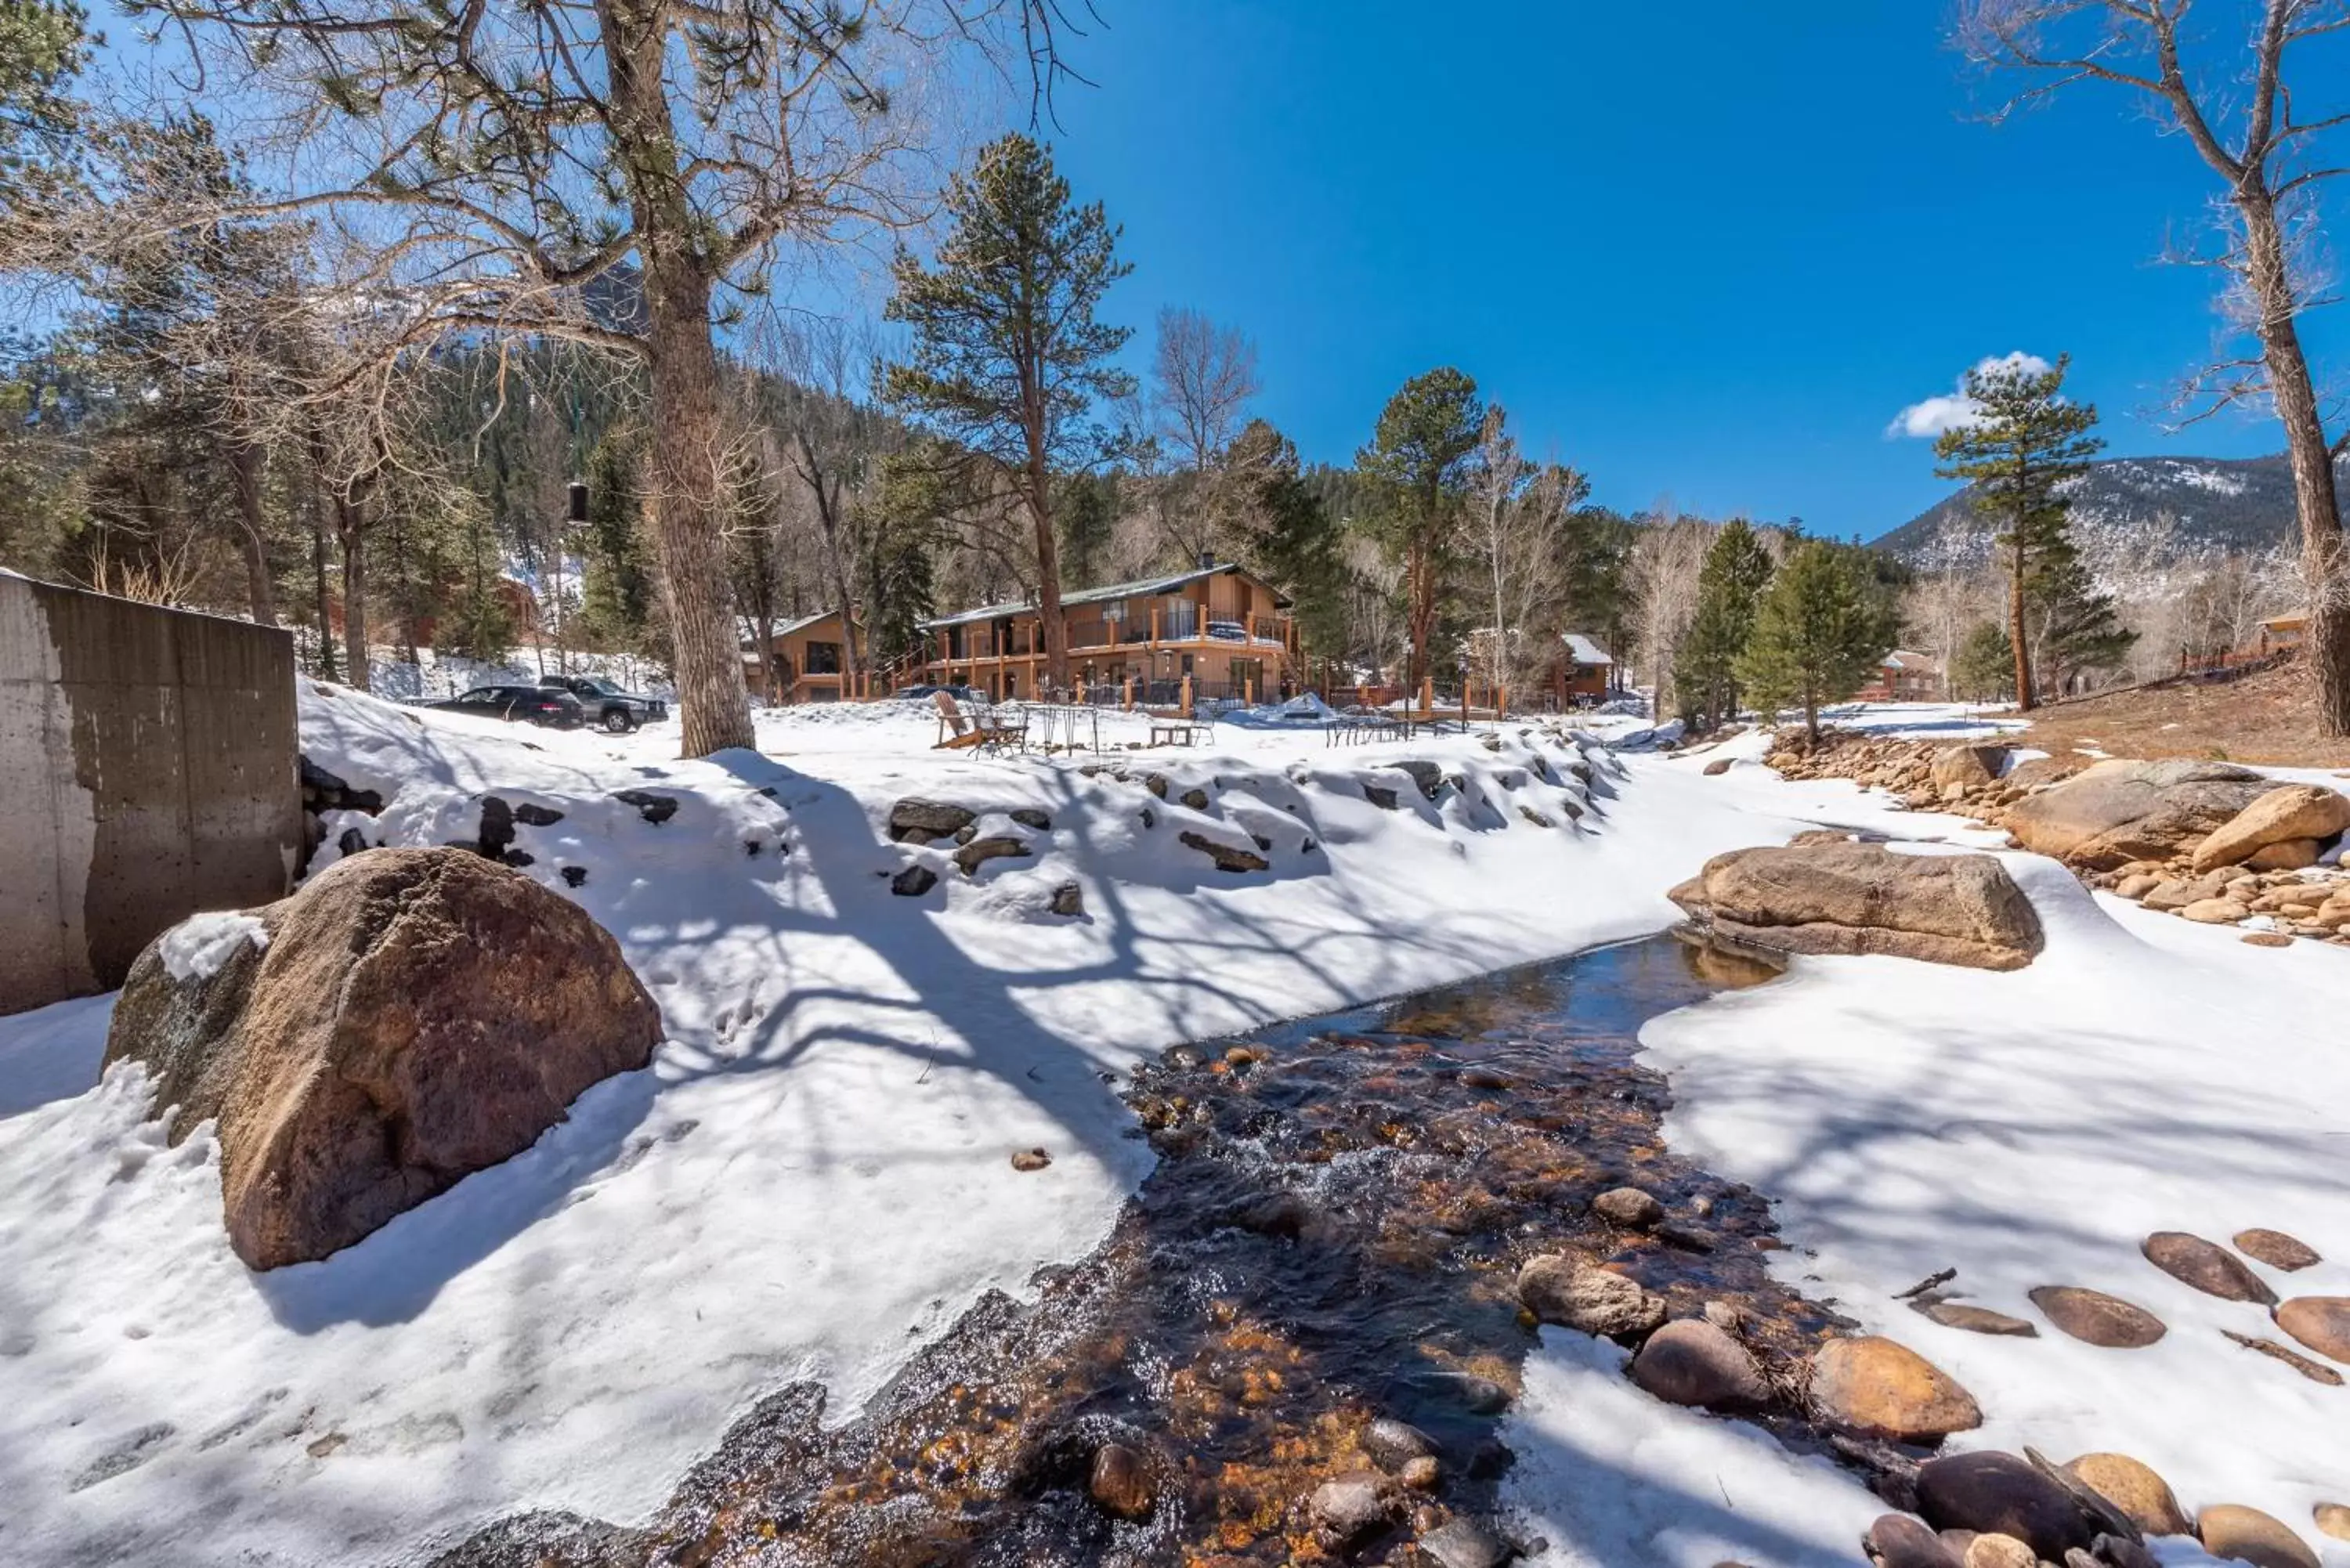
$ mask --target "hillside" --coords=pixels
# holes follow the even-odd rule
[[[2189,757],[2267,765],[2336,768],[2350,766],[2350,742],[2319,735],[2309,671],[2298,663],[2221,683],[2181,681],[2094,695],[2049,706],[2033,714],[2027,743],[2056,753],[2077,748],[2106,754],[2149,758]]]
[[[2077,526],[2134,530],[2150,524],[2165,512],[2177,517],[2184,540],[2236,548],[2262,548],[2287,540],[2294,530],[2294,498],[2290,472],[2282,454],[2252,459],[2123,458],[2100,461],[2080,483],[2074,497],[2074,516]],[[1950,519],[1967,524],[1972,487],[1954,494],[1874,542],[1877,547],[1914,557],[1929,548]],[[2340,471],[2350,475],[2350,460],[2345,460]]]

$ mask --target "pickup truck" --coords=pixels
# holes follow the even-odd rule
[[[542,689],[556,689],[569,693],[580,702],[584,720],[615,734],[632,732],[643,724],[667,718],[666,701],[659,698],[627,691],[603,677],[548,675],[538,681]]]

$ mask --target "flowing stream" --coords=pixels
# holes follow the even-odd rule
[[[1161,1160],[1094,1255],[1041,1275],[1035,1303],[984,1298],[849,1424],[825,1428],[822,1389],[800,1385],[768,1397],[726,1435],[650,1525],[636,1530],[543,1513],[502,1521],[440,1559],[442,1568],[574,1565],[1255,1563],[1414,1561],[1412,1542],[1460,1515],[1489,1523],[1509,1455],[1494,1436],[1535,1334],[1514,1293],[1515,1270],[1530,1255],[1568,1249],[1613,1263],[1667,1298],[1676,1317],[1727,1302],[1757,1351],[1797,1355],[1837,1320],[1765,1274],[1777,1239],[1764,1199],[1676,1158],[1660,1140],[1667,1083],[1633,1061],[1645,1021],[1771,971],[1660,936],[1207,1044],[1179,1046],[1137,1074],[1125,1094]],[[1340,1550],[1315,1529],[1307,1501],[1324,1480],[1372,1468],[1373,1421],[1402,1420],[1434,1440],[1438,1461],[1387,1528]],[[1670,1218],[1653,1232],[1620,1231],[1589,1210],[1593,1196],[1628,1183],[1661,1199]]]

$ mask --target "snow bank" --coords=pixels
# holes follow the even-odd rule
[[[1790,1251],[1775,1260],[1783,1278],[1939,1363],[1979,1397],[1988,1420],[1954,1447],[2037,1448],[2060,1459],[2099,1449],[2127,1452],[2160,1470],[2189,1508],[2230,1501],[2263,1508],[2309,1537],[2312,1504],[2350,1494],[2341,1390],[2319,1386],[2221,1337],[2223,1330],[2282,1339],[2260,1308],[2204,1296],[2156,1270],[2138,1251],[2149,1232],[2180,1229],[2220,1241],[2252,1226],[2283,1230],[2312,1244],[2327,1262],[2290,1276],[2252,1264],[2282,1296],[2350,1293],[2350,1059],[2340,1048],[2345,955],[2313,942],[2281,950],[2248,948],[2233,929],[2197,926],[2086,891],[2056,862],[2017,853],[2003,857],[2041,914],[2049,945],[2029,969],[2002,975],[1873,957],[1804,961],[1783,981],[1652,1021],[1641,1034],[1649,1064],[1672,1075],[1676,1104],[1665,1125],[1672,1147],[1776,1198]],[[2085,1284],[2140,1303],[2169,1324],[2168,1336],[2143,1351],[2097,1350],[2042,1322],[2025,1293],[2042,1284]],[[2042,1323],[2037,1340],[1984,1336],[1936,1325],[1891,1297],[1941,1268],[1956,1268],[1955,1296]],[[1744,786],[1754,801],[1821,789],[1767,782]],[[1964,839],[1946,817],[1918,815],[1908,826]],[[1877,809],[1846,784],[1856,815]]]
[[[648,1069],[598,1085],[525,1155],[474,1176],[332,1259],[255,1276],[226,1248],[211,1140],[163,1150],[135,1070],[90,1089],[107,1017],[102,1003],[0,1021],[0,1083],[21,1059],[46,1064],[0,1134],[0,1439],[8,1481],[0,1557],[30,1563],[386,1564],[512,1510],[561,1507],[622,1521],[648,1516],[736,1414],[789,1380],[822,1379],[842,1419],[984,1290],[1021,1293],[1035,1269],[1097,1245],[1150,1158],[1107,1080],[1147,1051],[1657,929],[1674,916],[1661,893],[1697,858],[1757,831],[1727,813],[1692,825],[1643,808],[1637,787],[1537,731],[1327,749],[1313,732],[1217,732],[1213,747],[1053,760],[933,753],[929,716],[889,702],[763,714],[760,752],[676,762],[674,732],[554,733],[412,710],[305,681],[303,744],[314,761],[387,802],[362,833],[396,845],[477,839],[484,794],[560,818],[515,829],[530,874],[610,929],[661,1006],[669,1038]],[[962,875],[945,852],[887,842],[891,805],[910,794],[964,805],[1035,851]],[[1216,870],[1182,835],[1263,853],[1270,869],[1237,876]],[[890,878],[916,860],[941,870],[922,898],[892,896]],[[1010,1153],[1041,1144],[1055,1155],[1045,1171],[1014,1172]],[[1050,915],[1051,893],[1075,881],[1085,915]],[[1424,796],[1407,759],[1457,781]],[[659,824],[626,790],[674,804]],[[1013,826],[1013,811],[1046,813],[1049,830]]]
[[[1544,1328],[1541,1349],[1526,1365],[1522,1398],[1498,1434],[1517,1458],[1503,1486],[1503,1504],[1515,1514],[1520,1534],[1545,1543],[1529,1561],[1542,1568],[1709,1568],[1726,1561],[1780,1568],[1848,1568],[1858,1560],[1857,1540],[1886,1506],[1829,1460],[1795,1457],[1751,1423],[1718,1419],[1648,1397],[1623,1376],[1629,1354],[1607,1341],[1557,1328]]]

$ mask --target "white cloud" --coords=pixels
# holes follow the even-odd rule
[[[1960,390],[1927,398],[1902,410],[1885,431],[1888,439],[1907,437],[1930,439],[1971,422],[1981,407],[1963,393],[1964,378],[1960,378]],[[2047,373],[2054,367],[2042,358],[2018,350],[2004,356],[1988,357],[1977,364],[1976,370],[2010,369],[2035,375]]]

